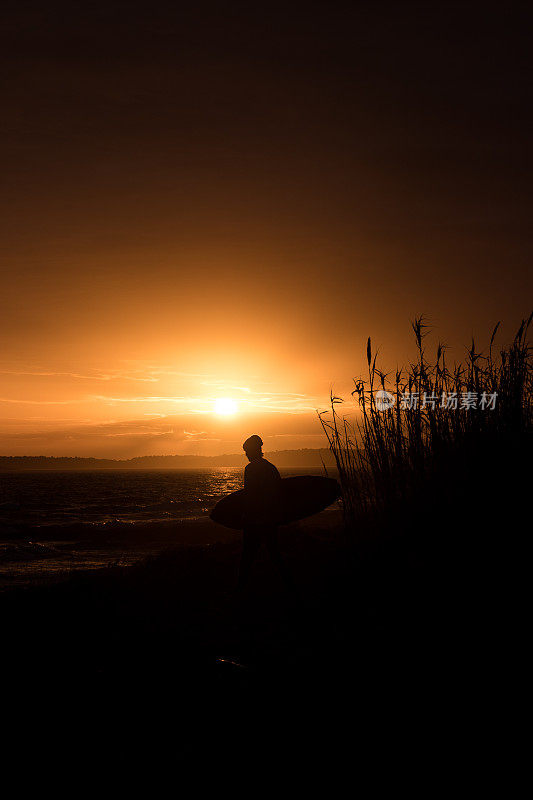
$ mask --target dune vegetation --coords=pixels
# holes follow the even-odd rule
[[[527,337],[533,314],[522,321],[511,343],[496,350],[495,344],[500,324],[495,325],[485,353],[480,351],[473,339],[463,362],[449,364],[446,345],[439,343],[433,356],[424,343],[429,330],[422,316],[412,322],[417,358],[405,368],[386,375],[380,368],[369,337],[367,345],[368,375],[354,379],[353,400],[358,411],[353,422],[341,413],[348,406],[343,399],[332,394],[330,411],[319,415],[338,469],[343,491],[345,519],[349,528],[360,530],[361,520],[386,514],[406,502],[419,503],[428,489],[437,502],[446,503],[451,487],[474,506],[488,497],[474,497],[470,492],[484,484],[479,475],[520,478],[531,440],[533,417],[533,378],[531,352]]]

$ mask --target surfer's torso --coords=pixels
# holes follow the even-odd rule
[[[245,516],[247,524],[258,525],[273,524],[279,500],[281,477],[276,467],[265,458],[261,457],[251,461],[246,467],[244,473],[244,486],[246,494],[245,507]]]

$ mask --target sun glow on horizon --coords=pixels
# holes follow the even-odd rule
[[[238,408],[237,403],[233,399],[227,398],[218,398],[214,404],[214,410],[216,414],[223,416],[228,416],[233,415],[237,412]]]

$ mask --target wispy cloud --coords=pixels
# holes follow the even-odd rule
[[[159,403],[163,402],[172,403],[194,403],[203,402],[197,398],[173,396],[152,396],[148,395],[129,397],[119,397],[99,395],[93,395],[92,399],[112,404],[113,403]]]
[[[60,371],[44,371],[22,370],[0,370],[0,374],[18,376],[47,377],[67,377],[76,379],[87,380],[107,381],[120,380],[147,382],[158,382],[159,379],[153,375],[133,375],[120,372],[104,372],[93,374],[89,374]]]
[[[169,429],[164,431],[149,430],[145,431],[132,431],[130,430],[123,432],[108,433],[104,434],[107,438],[124,437],[155,437],[173,435],[175,430]]]
[[[0,403],[18,404],[29,405],[41,405],[48,406],[65,405],[69,405],[79,403],[84,401],[82,400],[76,400],[54,401],[46,401],[32,400],[20,399],[4,398],[0,397]]]
[[[317,398],[313,398],[300,393],[271,393],[264,395],[258,392],[251,392],[246,398],[237,398],[239,412],[281,412],[298,413],[314,411],[320,403]],[[184,412],[198,414],[213,412],[215,403],[218,398],[214,396],[205,398],[186,396],[152,395],[144,395],[129,397],[98,395],[93,395],[91,399],[111,406],[119,404],[169,404],[183,407]]]

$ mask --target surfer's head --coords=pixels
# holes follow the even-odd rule
[[[243,444],[243,448],[247,456],[250,461],[262,457],[262,450],[263,442],[258,435],[251,435]]]

